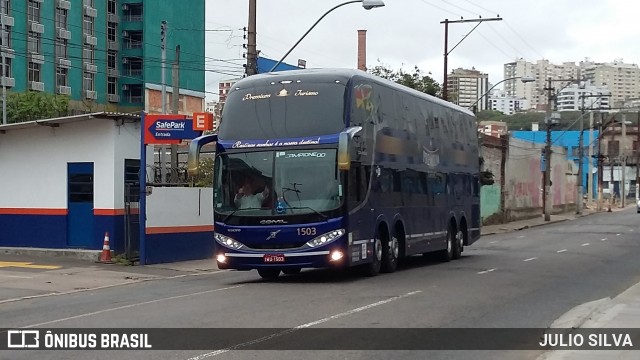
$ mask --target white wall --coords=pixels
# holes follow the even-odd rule
[[[114,170],[114,143],[111,136],[114,125],[114,121],[103,119],[96,119],[62,124],[56,128],[44,126],[24,129],[10,130],[0,136],[0,207],[17,208],[48,208],[63,209],[67,208],[67,162],[94,162],[94,202],[96,208],[113,208]]]
[[[209,226],[213,225],[213,188],[191,188],[169,187],[153,187],[152,194],[147,196],[147,219],[146,227],[153,227],[203,226],[204,225]]]

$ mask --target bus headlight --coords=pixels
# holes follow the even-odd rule
[[[346,233],[344,229],[337,229],[339,230],[334,230],[321,235],[307,242],[306,245],[310,247],[315,247],[319,246],[324,245],[337,239]]]
[[[231,238],[226,236],[219,233],[214,233],[214,238],[219,244],[223,245],[232,249],[239,249],[245,246],[241,243]]]

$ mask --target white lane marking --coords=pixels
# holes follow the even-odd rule
[[[110,288],[120,286],[134,284],[142,282],[151,281],[168,280],[181,278],[186,277],[191,277],[207,275],[215,275],[215,274],[228,272],[231,270],[217,270],[217,271],[178,275],[166,277],[161,277],[147,278],[119,283],[100,286],[92,288],[80,289],[63,292],[57,292],[13,298],[4,300],[0,300],[0,304],[25,300],[37,298],[54,296],[67,295],[82,292],[92,291]]]
[[[602,238],[601,241],[606,241],[609,239],[606,238]]]
[[[496,243],[499,241],[492,241],[490,242],[488,243],[490,244]]]
[[[617,232],[616,236],[620,236],[622,234],[618,233]]]
[[[629,229],[630,232],[633,232],[635,230],[633,229]]]
[[[533,260],[537,259],[537,257],[533,257],[531,258],[525,259],[524,262],[532,261]]]
[[[561,249],[563,250],[558,250],[557,253],[562,253],[567,251],[567,249]]]
[[[377,302],[344,312],[311,322],[307,323],[270,335],[236,345],[232,347],[218,350],[189,358],[188,360],[198,360],[219,355],[227,352],[251,345],[269,340],[273,338],[294,332],[301,329],[307,328],[332,320],[350,315],[378,306],[386,304],[390,302],[411,296],[423,292],[421,291],[414,291]]]
[[[582,243],[584,244],[580,245],[584,247],[584,246],[588,246],[591,244],[589,243]]]
[[[164,301],[177,299],[206,294],[227,290],[236,289],[245,285],[237,285],[235,286],[215,289],[199,292],[157,299],[133,304],[126,305],[118,307],[105,309],[93,312],[86,313],[64,318],[54,320],[26,326],[21,327],[24,328],[30,328],[57,323],[80,318],[85,317],[96,315],[108,312],[130,308],[138,306],[151,304]]]
[[[524,238],[525,236],[524,235],[520,235],[520,236],[517,237],[519,238]]]
[[[26,276],[9,275],[0,274],[0,277],[14,278],[25,279],[31,279],[34,277]]]
[[[495,271],[496,270],[498,269],[495,268],[491,268],[493,269],[489,269],[484,271],[478,272],[478,274],[484,274]]]

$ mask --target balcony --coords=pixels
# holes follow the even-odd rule
[[[71,60],[64,58],[59,58],[58,61],[58,65],[62,68],[70,68],[71,66]]]
[[[58,86],[57,89],[57,93],[61,95],[71,95],[71,87],[67,86]]]
[[[44,83],[42,82],[30,81],[29,84],[29,89],[35,91],[40,91],[40,92],[44,91]]]
[[[61,39],[67,39],[67,40],[71,39],[71,33],[69,30],[62,28],[57,28],[57,37]]]
[[[36,22],[30,22],[29,30],[33,32],[41,34],[44,33],[44,25]]]
[[[93,100],[97,99],[97,92],[95,91],[89,90],[85,90],[85,98],[89,99],[93,99]]]
[[[57,0],[56,3],[57,8],[68,10],[70,9],[71,5],[70,1],[64,0]]]
[[[14,87],[15,85],[15,78],[11,77],[2,77],[1,84],[2,85],[6,87]]]

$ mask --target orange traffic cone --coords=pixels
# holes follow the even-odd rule
[[[105,232],[104,240],[103,244],[103,248],[98,262],[108,264],[113,264],[109,242],[109,233]]]

